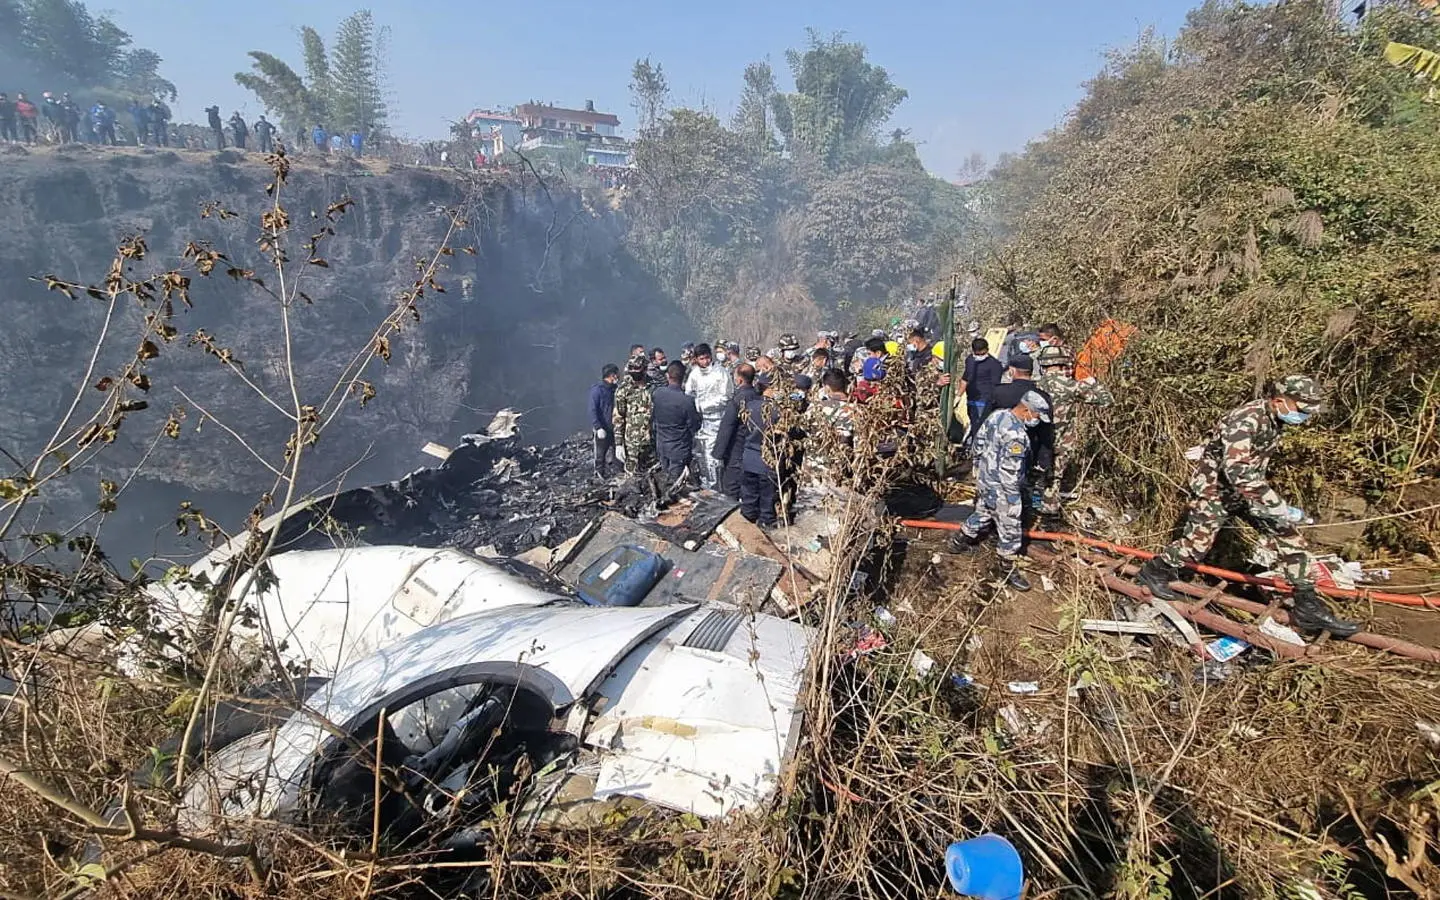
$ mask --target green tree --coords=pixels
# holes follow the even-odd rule
[[[158,54],[148,49],[138,48],[127,51],[118,65],[116,86],[118,90],[135,98],[158,98],[174,100],[178,93],[175,84],[159,75],[159,67],[162,61]]]
[[[723,126],[712,114],[686,109],[671,110],[636,142],[634,156],[640,179],[630,202],[633,246],[651,271],[701,320],[710,318],[723,300],[745,251],[756,246],[764,205],[756,170],[740,137]]]
[[[314,27],[301,28],[301,49],[306,73],[303,78],[288,64],[275,55],[261,51],[250,51],[253,71],[235,74],[237,84],[253,92],[265,108],[279,119],[285,131],[300,134],[319,124],[334,132],[358,130],[370,136],[384,131],[388,119],[383,72],[385,29],[377,27],[369,10],[361,10],[341,22],[332,54]]]
[[[795,92],[777,97],[776,123],[792,152],[810,154],[833,168],[849,158],[874,148],[879,132],[908,93],[894,84],[885,69],[867,62],[865,46],[844,41],[840,33],[824,39],[811,29],[809,49],[787,51],[787,58],[794,78]]]
[[[636,61],[632,69],[631,80],[629,87],[632,95],[632,106],[637,112],[637,131],[642,134],[655,128],[665,108],[669,94],[668,83],[661,64],[652,64],[650,57]]]
[[[739,134],[751,150],[757,152],[771,152],[775,146],[772,111],[778,91],[773,71],[768,61],[748,64],[744,72],[744,86],[737,109],[731,124],[732,129]]]
[[[326,105],[323,96],[315,93],[291,67],[280,59],[262,51],[249,51],[254,71],[249,73],[237,73],[234,77],[237,84],[253,92],[267,111],[276,116],[285,132],[298,135],[306,134],[312,126],[326,122]]]
[[[385,31],[376,27],[369,9],[356,12],[341,22],[334,45],[329,88],[332,129],[343,132],[357,131],[368,136],[383,132],[386,126],[387,114],[383,85],[383,46],[385,42]]]

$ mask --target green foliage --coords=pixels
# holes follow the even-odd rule
[[[642,135],[655,129],[669,94],[668,82],[664,74],[662,64],[652,64],[647,57],[634,63],[629,87],[632,94],[632,106],[637,112],[637,128]]]
[[[805,51],[789,50],[787,56],[795,83],[795,92],[778,97],[778,105],[786,111],[776,120],[792,153],[808,153],[833,166],[840,162],[846,155],[873,145],[876,135],[908,94],[892,83],[886,70],[867,62],[864,45],[844,42],[840,33],[823,39],[812,29],[809,48]]]
[[[37,100],[41,90],[68,91],[94,95],[175,99],[176,86],[159,75],[161,57],[152,50],[134,47],[132,37],[104,14],[92,14],[81,0],[0,0],[0,73],[9,84],[31,92]]]
[[[250,51],[253,71],[235,74],[236,83],[251,91],[289,134],[302,135],[318,124],[333,133],[342,134],[357,131],[370,138],[385,131],[389,114],[385,100],[384,64],[387,29],[377,27],[369,10],[360,10],[340,22],[332,53],[317,30],[308,26],[301,28],[301,46],[305,70],[303,79],[288,63],[265,51]]]
[[[1031,321],[1058,320],[1082,331],[1113,315],[1141,327],[1115,380],[1120,402],[1101,424],[1115,450],[1099,457],[1136,507],[1175,494],[1175,484],[1159,474],[1186,471],[1181,455],[1229,408],[1256,395],[1267,380],[1296,370],[1317,374],[1329,389],[1329,409],[1317,429],[1296,434],[1284,454],[1321,476],[1305,490],[1340,485],[1355,491],[1434,472],[1440,461],[1426,374],[1440,365],[1440,266],[1433,249],[1440,244],[1440,145],[1434,137],[1440,116],[1434,106],[1420,101],[1410,75],[1385,63],[1379,49],[1397,35],[1426,46],[1436,45],[1437,22],[1426,14],[1398,9],[1377,11],[1358,32],[1340,29],[1318,1],[1256,6],[1211,1],[1194,12],[1173,47],[1147,37],[1129,52],[1114,56],[1066,124],[996,171],[984,190],[992,230],[1003,238],[977,265],[1008,307]]]
[[[936,259],[949,257],[969,216],[958,189],[928,175],[903,131],[882,142],[879,132],[905,94],[882,68],[867,62],[864,47],[834,37],[822,40],[812,32],[809,49],[789,54],[796,89],[783,95],[768,62],[747,65],[739,104],[728,128],[710,113],[680,108],[648,119],[664,103],[663,71],[647,59],[638,61],[631,78],[642,129],[633,154],[639,182],[626,196],[631,248],[701,325],[720,327],[735,339],[771,340],[777,332],[817,327],[821,319],[873,304],[896,303],[926,282]]]
[[[333,69],[329,82],[332,130],[343,132],[358,132],[368,135],[383,129],[387,114],[383,91],[382,63],[384,58],[385,29],[377,29],[370,10],[360,10],[340,23],[333,51]],[[311,58],[308,40],[306,47],[307,62]]]

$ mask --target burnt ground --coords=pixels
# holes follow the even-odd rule
[[[287,521],[279,539],[280,550],[311,549],[345,543],[390,544],[484,550],[508,557],[538,546],[554,547],[577,534],[614,499],[618,487],[593,478],[591,440],[581,435],[545,448],[525,445],[516,437],[493,439],[473,434],[440,466],[421,469],[397,481],[348,490],[321,501]]]

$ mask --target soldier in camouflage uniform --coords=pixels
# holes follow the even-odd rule
[[[1291,623],[1304,632],[1328,631],[1341,639],[1358,632],[1358,624],[1337,619],[1315,590],[1310,574],[1312,559],[1294,525],[1302,516],[1271,488],[1266,479],[1268,466],[1285,425],[1303,425],[1319,408],[1323,398],[1315,381],[1306,376],[1290,375],[1273,384],[1265,397],[1245,404],[1222,418],[1204,445],[1200,461],[1188,485],[1190,501],[1180,537],[1142,567],[1138,580],[1156,596],[1167,601],[1181,598],[1169,583],[1179,577],[1181,565],[1201,562],[1227,520],[1236,516],[1252,524],[1260,533],[1260,544],[1278,555],[1281,573],[1294,589]]]
[[[759,347],[752,346],[745,349],[744,356],[747,361],[753,364],[761,357],[761,351]]]
[[[614,413],[614,438],[617,450],[624,464],[625,472],[632,475],[647,471],[654,464],[655,446],[653,431],[653,410],[651,393],[646,384],[647,363],[644,356],[629,359],[626,368],[627,379],[622,381],[616,391]]]
[[[1008,584],[1017,590],[1029,591],[1030,583],[1019,566],[1022,553],[1024,507],[1021,494],[1026,472],[1026,463],[1030,450],[1030,429],[1050,418],[1050,405],[1038,392],[1028,391],[1014,409],[999,410],[986,418],[977,435],[974,445],[974,469],[977,479],[974,511],[955,536],[950,545],[953,552],[969,552],[978,548],[982,534],[993,523],[997,533],[999,562]]]
[[[1044,488],[1040,512],[1047,515],[1059,515],[1061,485],[1071,456],[1078,441],[1078,433],[1074,426],[1078,404],[1085,404],[1102,407],[1113,404],[1113,397],[1108,389],[1097,383],[1093,377],[1078,382],[1074,377],[1074,361],[1069,351],[1061,346],[1048,346],[1040,352],[1037,361],[1042,373],[1036,385],[1049,396],[1052,406],[1053,432],[1053,459],[1050,463],[1047,482]]]
[[[804,364],[803,356],[797,337],[792,333],[784,333],[779,337],[778,345],[779,355],[774,358],[781,377],[787,384],[795,375],[800,373]]]

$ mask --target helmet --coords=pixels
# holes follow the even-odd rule
[[[760,348],[752,346],[746,348],[744,353],[745,359],[752,363],[757,360],[758,360],[761,355]]]
[[[1058,346],[1048,346],[1041,350],[1036,359],[1037,364],[1043,369],[1057,367],[1074,365],[1074,359],[1066,348]]]
[[[931,355],[941,361],[945,360],[945,341],[936,341],[931,347]]]
[[[648,366],[644,357],[637,356],[629,359],[625,368],[626,372],[633,375],[638,374],[646,374]]]
[[[1276,382],[1274,386],[1276,394],[1292,399],[1302,404],[1318,405],[1323,402],[1323,394],[1314,379],[1303,375],[1289,375]]]
[[[783,333],[779,339],[779,350],[784,351],[795,350],[799,348],[799,343],[796,337],[793,333]]]

